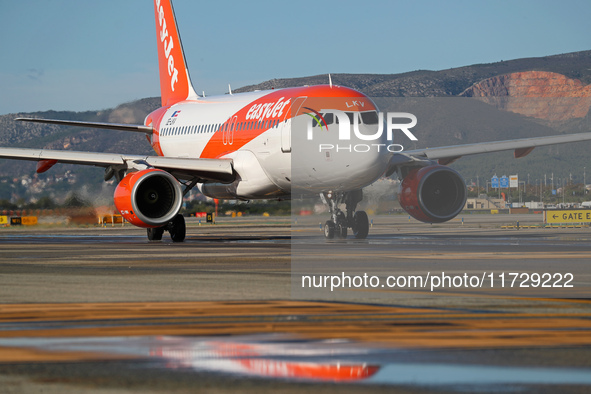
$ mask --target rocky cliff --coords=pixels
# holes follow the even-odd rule
[[[586,116],[591,106],[591,85],[584,85],[579,79],[572,79],[558,73],[542,71],[527,71],[502,75],[488,78],[473,85],[460,94],[461,96],[478,98],[501,109],[553,122],[565,121],[575,118],[582,118]]]

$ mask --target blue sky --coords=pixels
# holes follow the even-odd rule
[[[422,69],[438,70],[473,64],[563,53],[591,49],[591,2],[587,1],[370,1],[216,1],[175,0],[174,4],[190,71],[196,90],[210,95],[225,93],[229,82],[234,88],[271,79],[333,73],[397,73]],[[0,114],[46,110],[100,110],[139,98],[159,95],[155,26],[152,2],[147,0],[0,0],[0,54]]]

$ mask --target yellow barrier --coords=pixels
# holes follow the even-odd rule
[[[105,225],[108,224],[113,224],[111,225],[118,224],[124,224],[124,220],[122,216],[123,215],[114,214],[112,215],[105,215],[101,217],[99,217],[99,224]]]
[[[25,216],[21,218],[21,224],[24,225],[37,225],[38,223],[38,217],[34,216]]]
[[[499,210],[497,209],[491,209],[491,214],[498,214],[499,212]]]
[[[8,221],[8,216],[0,216],[0,225],[7,226],[9,222]]]

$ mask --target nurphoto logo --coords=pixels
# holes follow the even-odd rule
[[[307,140],[312,141],[316,132],[331,132],[331,130],[338,129],[338,141],[350,141],[354,139],[362,141],[371,141],[375,143],[345,144],[319,143],[319,152],[330,150],[364,153],[377,148],[378,152],[384,149],[393,153],[404,151],[403,145],[393,143],[394,131],[399,129],[410,141],[417,141],[416,136],[409,130],[417,124],[417,117],[411,113],[399,112],[386,112],[386,127],[384,127],[384,113],[372,111],[364,112],[346,112],[338,110],[325,110],[317,111],[311,108],[305,107],[309,118],[307,122]],[[410,120],[406,122],[399,123],[401,120]]]

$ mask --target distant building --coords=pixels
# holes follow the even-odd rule
[[[468,210],[473,209],[505,209],[506,207],[505,201],[503,199],[493,198],[484,198],[469,198],[466,200],[466,204],[464,208]]]

